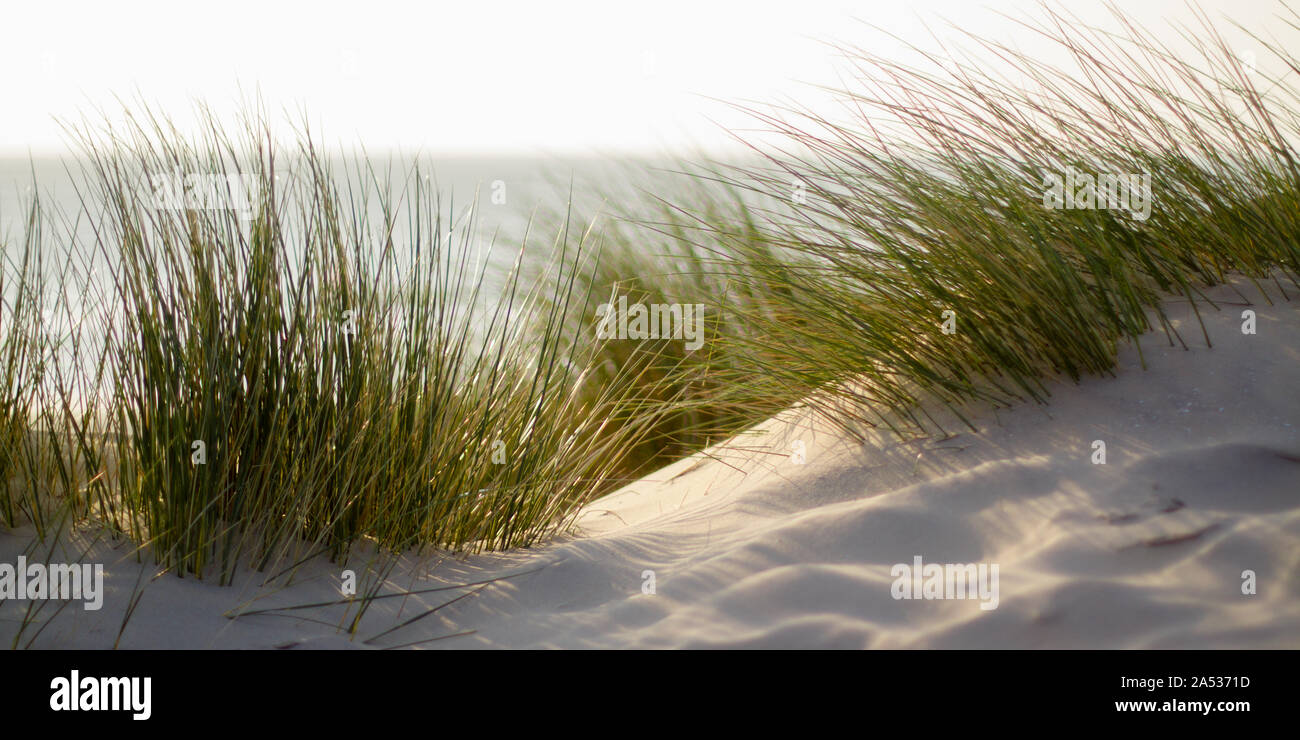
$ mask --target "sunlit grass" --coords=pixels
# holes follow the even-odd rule
[[[564,334],[591,301],[573,271],[588,263],[583,233],[562,228],[511,247],[520,255],[541,252],[543,279],[525,282],[521,269],[493,275],[472,227],[452,228],[448,211],[417,168],[409,172],[399,193],[363,159],[352,173],[334,173],[305,131],[292,151],[280,151],[257,122],[231,136],[213,121],[202,140],[190,141],[148,112],[105,135],[88,127],[75,130],[86,157],[84,211],[97,217],[92,238],[75,242],[70,276],[84,297],[76,324],[94,328],[59,338],[65,371],[51,380],[46,414],[61,424],[55,447],[58,464],[79,472],[64,479],[65,500],[83,502],[83,512],[144,546],[163,566],[200,575],[217,566],[224,582],[245,559],[260,569],[308,546],[341,557],[362,538],[395,550],[428,546],[461,550],[525,546],[563,526],[579,504],[610,488],[627,450],[635,447],[656,412],[612,385],[589,387],[596,354],[591,336]],[[250,209],[158,207],[156,174],[251,175]],[[28,335],[14,332],[4,346],[16,374],[40,367]],[[5,403],[7,430],[34,416],[30,381],[19,377],[9,385],[28,394]]]
[[[849,117],[789,108],[748,108],[778,138],[776,146],[754,149],[763,162],[722,167],[710,186],[683,195],[652,231],[671,234],[689,250],[710,256],[712,289],[699,289],[725,327],[711,355],[728,359],[711,368],[711,379],[736,409],[752,408],[757,421],[776,403],[812,405],[852,434],[881,424],[903,434],[943,430],[927,411],[936,402],[961,413],[971,400],[1000,404],[1047,400],[1046,379],[1108,373],[1121,343],[1157,327],[1175,344],[1211,340],[1201,332],[1184,337],[1167,322],[1159,306],[1170,296],[1183,296],[1199,310],[1214,308],[1201,292],[1237,271],[1257,281],[1263,301],[1287,294],[1271,276],[1300,276],[1300,176],[1295,147],[1299,130],[1297,91],[1291,78],[1270,79],[1244,66],[1208,21],[1189,35],[1194,53],[1176,55],[1117,12],[1118,34],[1095,30],[1047,10],[1041,24],[1025,26],[1072,53],[1078,69],[1064,70],[989,41],[971,39],[984,55],[934,57],[929,69],[908,68],[861,48],[841,47],[855,74],[855,84],[839,92]],[[1069,208],[1044,200],[1050,173],[1063,176],[1067,169],[1093,174],[1150,175],[1150,208]],[[1256,39],[1273,67],[1295,73],[1300,62],[1287,47]],[[1292,31],[1297,15],[1280,6]],[[624,239],[620,253],[634,249],[636,239]]]
[[[10,527],[30,521],[43,531],[47,518],[46,507],[36,489],[40,456],[34,426],[38,412],[40,383],[44,370],[45,340],[41,329],[44,279],[41,273],[40,250],[39,203],[34,199],[23,232],[20,236],[0,235],[0,524]]]

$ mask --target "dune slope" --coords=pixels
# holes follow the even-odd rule
[[[1210,291],[1220,310],[1201,308],[1214,347],[1207,348],[1187,302],[1171,301],[1168,311],[1190,350],[1171,345],[1162,331],[1144,336],[1145,371],[1133,346],[1122,349],[1116,377],[1054,382],[1052,404],[978,411],[976,431],[956,427],[956,436],[902,441],[882,433],[862,447],[826,427],[794,418],[771,420],[756,434],[679,463],[589,505],[578,517],[575,535],[535,550],[452,559],[406,556],[387,573],[382,593],[478,584],[374,601],[353,638],[337,629],[357,612],[345,604],[223,617],[232,608],[266,609],[338,600],[343,567],[315,558],[286,585],[262,586],[268,574],[244,573],[233,588],[162,576],[133,561],[126,547],[99,541],[86,557],[105,564],[107,594],[101,611],[45,604],[20,640],[38,647],[112,647],[134,593],[139,597],[120,646],[257,648],[458,647],[1102,648],[1300,647],[1300,304],[1271,287],[1272,305],[1247,280]],[[998,565],[997,599],[895,599],[894,565],[922,563]],[[0,535],[0,564],[22,554],[56,560],[21,531]],[[8,644],[30,604],[0,604],[0,637]],[[1256,311],[1257,333],[1243,334],[1241,311]],[[1253,571],[1254,594],[1243,593],[1244,571]],[[1105,443],[1105,464],[1099,464],[1097,440]],[[802,443],[804,464],[790,453]],[[365,571],[361,558],[345,567]]]

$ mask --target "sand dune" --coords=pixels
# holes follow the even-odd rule
[[[687,647],[873,648],[1300,647],[1300,301],[1266,303],[1252,285],[1240,282],[1211,291],[1221,310],[1201,310],[1214,345],[1207,349],[1186,302],[1170,302],[1169,313],[1191,350],[1174,347],[1160,331],[1143,338],[1147,370],[1141,369],[1135,347],[1123,348],[1116,377],[1054,383],[1052,404],[978,411],[977,428],[946,439],[899,440],[882,433],[864,447],[798,418],[772,420],[756,435],[671,466],[586,507],[572,537],[535,550],[452,559],[406,557],[389,572],[384,592],[483,582],[476,586],[374,601],[352,640],[334,627],[355,613],[342,605],[224,618],[222,614],[256,598],[255,609],[338,600],[341,567],[317,558],[289,584],[258,589],[266,575],[243,573],[232,589],[167,575],[147,585],[120,642],[123,647],[351,648],[356,647],[666,648]],[[107,604],[99,613],[47,605],[24,635],[38,647],[111,647],[134,588],[153,573],[126,556],[129,551],[100,542],[88,557],[106,563]],[[997,564],[999,576],[996,609],[973,599],[895,599],[891,568],[918,558],[932,564]],[[32,549],[30,533],[0,534],[0,563]],[[0,637],[10,641],[24,610],[11,601],[0,606]],[[1248,299],[1259,317],[1257,334],[1242,334],[1240,315]],[[796,464],[789,455],[794,439],[803,441],[807,464]],[[1243,594],[1243,571],[1254,571],[1257,593]],[[1094,464],[1095,440],[1105,442],[1106,464]]]

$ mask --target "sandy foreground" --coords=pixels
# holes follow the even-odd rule
[[[1170,301],[1169,314],[1191,350],[1173,346],[1159,330],[1144,337],[1145,371],[1133,346],[1122,348],[1116,377],[1055,382],[1052,404],[975,412],[976,432],[953,426],[956,436],[902,441],[883,432],[864,447],[823,426],[781,418],[704,456],[684,460],[587,506],[573,536],[531,550],[464,558],[406,557],[388,571],[379,593],[424,592],[373,601],[352,636],[341,630],[358,612],[346,603],[295,609],[283,608],[339,600],[344,567],[358,572],[362,590],[376,578],[363,555],[343,566],[316,557],[292,577],[263,585],[271,573],[242,572],[232,588],[163,574],[136,562],[128,545],[98,541],[82,561],[105,563],[103,610],[86,612],[78,602],[0,603],[0,645],[9,646],[30,606],[40,605],[19,643],[39,647],[112,647],[137,648],[670,648],[679,647],[884,648],[1165,648],[1300,647],[1300,299],[1265,301],[1255,287],[1242,280],[1210,291],[1220,309],[1200,308],[1214,346],[1208,349],[1186,301]],[[989,599],[899,599],[892,570],[919,557],[926,564],[998,565],[996,609]],[[63,560],[75,545],[37,546],[30,531],[0,533],[0,563]],[[1242,333],[1242,310],[1256,311],[1257,334]],[[1095,464],[1095,439],[1106,444],[1106,464]],[[1243,571],[1253,571],[1255,594],[1243,593]],[[239,609],[271,611],[226,618]]]

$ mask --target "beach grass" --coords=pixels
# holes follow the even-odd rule
[[[695,176],[698,185],[648,228],[682,242],[675,251],[708,255],[710,280],[727,290],[701,290],[722,326],[709,375],[734,409],[752,408],[755,423],[776,406],[799,404],[815,409],[851,435],[882,425],[901,435],[952,433],[925,411],[939,403],[961,416],[972,401],[1000,405],[1048,401],[1047,378],[1108,374],[1120,344],[1159,327],[1173,344],[1212,340],[1202,330],[1189,337],[1170,326],[1159,306],[1172,294],[1214,311],[1202,291],[1233,272],[1249,275],[1264,302],[1287,297],[1300,272],[1300,171],[1296,158],[1300,103],[1292,75],[1300,63],[1289,47],[1254,36],[1261,65],[1245,65],[1207,17],[1185,32],[1189,48],[1175,53],[1116,9],[1110,29],[1092,28],[1046,6],[1037,21],[1024,20],[1024,30],[1057,44],[1073,62],[1062,67],[981,38],[969,38],[975,54],[925,52],[928,64],[912,68],[859,47],[838,46],[856,83],[837,92],[847,116],[787,106],[745,107],[767,131],[751,162],[717,166]],[[1298,31],[1296,12],[1280,4],[1280,26]],[[615,251],[630,252],[645,230]]]
[[[33,201],[25,227],[16,245],[11,242],[12,235],[0,235],[0,522],[9,528],[29,521],[43,532],[48,518],[35,486],[38,462],[33,423],[38,415],[39,393],[44,366],[45,347],[42,329],[43,281],[40,259],[41,230],[38,223],[39,203]]]
[[[213,120],[202,141],[184,140],[166,120],[146,112],[104,137],[88,128],[76,130],[87,164],[83,202],[88,211],[103,203],[93,238],[76,245],[82,293],[101,297],[85,310],[99,340],[76,343],[70,366],[95,373],[88,389],[84,372],[62,375],[54,389],[69,442],[60,447],[63,464],[84,470],[83,486],[66,497],[84,502],[85,513],[145,547],[161,564],[183,574],[217,572],[224,583],[242,561],[261,569],[305,549],[344,558],[352,545],[367,539],[395,551],[428,546],[464,551],[527,545],[562,526],[579,504],[608,489],[654,413],[612,384],[589,388],[596,353],[592,337],[561,335],[590,301],[571,270],[586,263],[584,234],[565,228],[514,248],[520,261],[532,250],[544,251],[545,280],[524,284],[522,269],[494,276],[470,225],[456,226],[419,169],[404,174],[400,191],[364,161],[340,177],[304,130],[295,151],[281,151],[256,124],[230,136]],[[171,203],[159,194],[169,180],[198,174],[220,187],[251,182],[244,193],[215,192],[223,208],[204,202]]]

